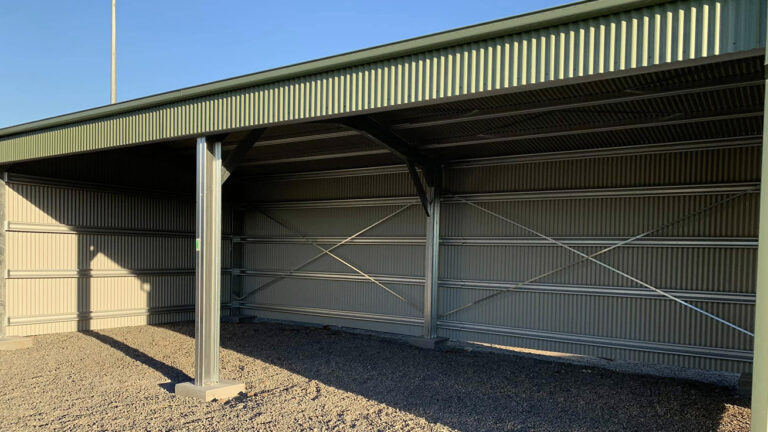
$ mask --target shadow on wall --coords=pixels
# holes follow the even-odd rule
[[[423,351],[404,345],[371,337],[345,334],[328,330],[260,323],[256,324],[222,325],[221,347],[264,363],[250,362],[251,368],[231,368],[223,361],[222,374],[225,378],[243,381],[256,392],[271,379],[297,380],[297,375],[335,389],[362,397],[462,431],[506,430],[716,430],[729,405],[747,406],[745,401],[734,397],[730,390],[702,384],[645,376],[632,376],[615,372],[513,356],[488,353]],[[93,242],[94,235],[78,233],[58,235],[77,236],[77,267],[83,274],[77,280],[78,313],[89,314],[93,308],[94,279],[89,275],[98,260],[109,259],[120,269],[136,270],[144,255],[158,251],[123,247],[120,242]],[[172,384],[191,379],[175,366],[150,357],[139,349],[91,330],[91,320],[80,320],[78,328],[88,335],[163,374]],[[68,220],[74,209],[55,201],[38,201],[33,204],[61,224],[71,225]],[[151,277],[132,271],[129,275],[140,283],[149,306],[162,300]],[[180,259],[192,269],[194,261],[193,240],[185,237],[190,246]],[[193,338],[194,327],[189,324],[163,326]],[[177,170],[165,168],[165,172],[194,172],[192,162],[178,162]],[[189,277],[189,299],[194,300],[193,277]],[[163,265],[173,267],[172,260],[161,256]],[[274,368],[274,373],[268,373],[256,367]],[[195,189],[192,182],[184,186],[188,192]],[[306,381],[298,380],[293,384],[306,386]],[[115,211],[105,205],[104,212]]]
[[[94,328],[94,319],[110,319],[117,326],[158,322],[152,315],[145,315],[141,310],[147,308],[159,314],[181,314],[180,309],[194,308],[194,152],[179,154],[159,144],[149,146],[26,163],[13,166],[10,175],[19,174],[68,181],[82,181],[106,186],[91,188],[90,199],[80,198],[77,190],[63,186],[12,186],[18,196],[15,204],[30,209],[17,211],[16,221],[9,214],[9,222],[32,223],[42,220],[75,228],[76,233],[49,232],[10,232],[23,240],[18,242],[21,249],[32,248],[18,252],[23,267],[34,272],[77,271],[77,276],[40,278],[24,286],[31,289],[51,292],[49,307],[57,313],[72,313],[72,302],[76,302],[77,330],[86,331]],[[113,189],[119,189],[126,199],[111,195]],[[140,191],[150,189],[158,190],[158,194],[147,194]],[[140,231],[155,231],[145,235]]]

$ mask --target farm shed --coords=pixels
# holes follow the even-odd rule
[[[218,384],[219,316],[234,320],[251,316],[344,326],[411,335],[428,345],[442,337],[659,364],[735,372],[754,372],[753,429],[766,430],[768,331],[768,285],[758,259],[760,218],[760,189],[765,83],[766,2],[761,0],[597,0],[575,4],[1,129],[0,161],[4,166],[0,336],[17,336],[196,319],[196,392]]]

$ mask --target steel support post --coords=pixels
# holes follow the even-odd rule
[[[762,151],[761,184],[760,192],[758,256],[756,286],[756,294],[753,365],[751,410],[751,431],[768,432],[768,186],[768,119],[765,115],[768,110],[768,79],[766,79],[766,98],[764,104],[764,120]],[[768,57],[766,57],[766,66],[768,69]]]
[[[196,228],[195,251],[196,258],[195,281],[196,296],[195,311],[195,372],[194,383],[183,383],[176,386],[176,393],[206,400],[221,399],[234,396],[244,389],[243,384],[219,380],[219,369],[221,290],[221,165],[221,142],[210,143],[204,138],[198,138],[196,150]]]
[[[221,143],[208,143],[205,138],[199,138],[197,142],[196,173],[196,258],[195,284],[196,288],[195,329],[196,344],[195,353],[195,384],[201,386],[219,383],[219,354],[221,271]]]
[[[424,337],[428,339],[433,339],[437,337],[437,328],[439,263],[440,216],[440,193],[438,187],[430,187],[427,192],[427,196],[429,201],[429,215],[426,220],[426,238],[424,302]]]

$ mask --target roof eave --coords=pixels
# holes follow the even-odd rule
[[[354,66],[388,58],[393,58],[438,48],[561,24],[665,2],[670,0],[587,0],[517,16],[433,34],[296,64],[149,96],[8,127],[0,129],[0,138],[119,114],[233,90]]]

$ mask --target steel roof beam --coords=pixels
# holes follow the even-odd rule
[[[418,149],[407,142],[388,127],[381,124],[367,116],[359,116],[340,119],[335,122],[355,130],[370,140],[388,149],[399,158],[407,162],[410,161],[421,168],[427,170],[436,168],[437,163],[423,155]]]
[[[683,95],[694,95],[702,93],[762,85],[763,80],[750,80],[733,83],[727,83],[694,88],[665,91],[657,91],[652,93],[617,97],[609,95],[598,99],[568,103],[537,105],[522,107],[482,110],[456,115],[446,118],[446,114],[441,115],[434,119],[424,119],[394,123],[390,128],[394,130],[404,130],[483,120],[512,117],[522,115],[603,106],[643,100],[650,100]],[[300,136],[287,136],[259,141],[255,146],[262,147],[294,143],[352,137],[361,135],[358,129],[343,131],[326,131]]]
[[[242,162],[247,154],[266,130],[266,128],[259,128],[251,131],[237,144],[233,150],[229,152],[226,158],[222,164],[221,177],[221,183],[223,184],[230,177],[232,173]]]
[[[433,187],[438,186],[441,168],[438,162],[427,157],[416,147],[410,144],[390,129],[367,116],[360,116],[341,119],[339,123],[356,130],[371,141],[381,145],[386,148],[396,156],[406,162],[407,168],[426,215],[430,217],[430,204],[421,178],[416,170],[417,165],[422,169],[427,186]]]
[[[762,117],[762,111],[756,111],[742,114],[710,115],[683,119],[649,122],[643,122],[602,127],[575,129],[520,135],[506,136],[430,143],[421,147],[423,149],[432,149],[514,141],[539,138],[548,138],[552,137],[637,129],[664,126],[669,126],[746,118]],[[282,164],[357,157],[388,154],[388,150],[372,149],[371,150],[344,152],[295,157],[271,160],[246,161],[240,165],[246,166],[258,166]],[[733,136],[728,139],[741,139],[742,137]],[[750,135],[742,138],[749,139],[754,137]]]

